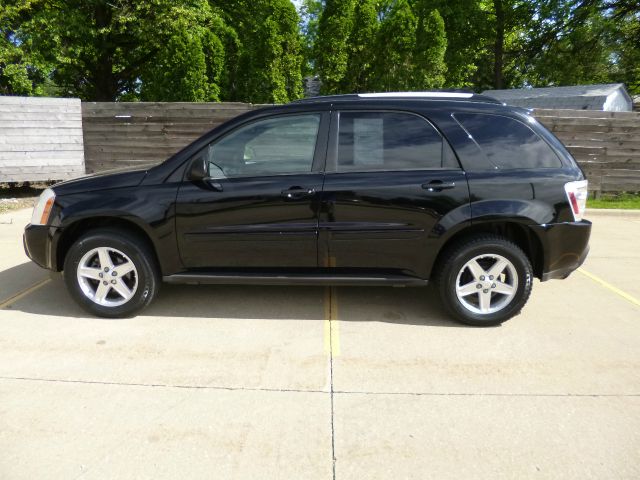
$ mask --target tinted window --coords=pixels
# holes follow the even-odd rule
[[[311,172],[320,119],[320,114],[308,114],[277,117],[261,120],[240,128],[222,139],[210,145],[207,152],[210,177],[218,178],[244,176],[263,176],[283,174]]]
[[[482,114],[456,114],[455,117],[473,138],[493,165],[501,169],[542,168],[561,167],[561,162],[549,145],[523,123],[517,120],[503,116]]]
[[[400,113],[368,112],[341,112],[339,122],[338,171],[360,171],[443,168],[443,154],[444,142],[438,131],[427,121],[415,115]],[[451,159],[450,151],[447,152],[446,158]]]

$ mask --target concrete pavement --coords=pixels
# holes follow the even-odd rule
[[[583,270],[606,283],[577,272],[565,281],[537,282],[524,313],[500,327],[481,329],[461,326],[447,319],[431,289],[357,288],[165,286],[156,302],[138,317],[122,321],[90,318],[71,301],[60,278],[41,284],[48,274],[29,263],[22,252],[20,233],[30,214],[21,210],[0,216],[0,333],[0,478],[303,478],[307,479],[418,478],[639,478],[640,469],[640,307],[618,293],[640,299],[635,273],[640,267],[636,238],[640,238],[640,216],[594,216],[592,250]]]

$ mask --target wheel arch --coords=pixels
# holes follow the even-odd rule
[[[544,262],[544,253],[543,246],[539,238],[531,228],[524,222],[501,220],[485,220],[487,221],[475,222],[457,230],[445,240],[437,255],[432,268],[432,274],[438,271],[440,264],[448,251],[455,246],[466,239],[485,234],[491,234],[500,236],[512,242],[521,248],[531,263],[535,278],[542,278]]]
[[[56,249],[56,271],[62,271],[67,253],[75,241],[87,232],[102,228],[108,228],[123,231],[130,235],[134,235],[146,244],[152,253],[155,264],[161,269],[161,265],[156,247],[149,233],[141,226],[135,222],[129,219],[118,217],[104,216],[80,219],[66,226],[57,242]]]

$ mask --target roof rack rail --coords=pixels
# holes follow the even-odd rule
[[[460,91],[423,91],[419,92],[392,92],[364,93],[318,96],[297,100],[291,103],[341,102],[346,101],[356,101],[366,99],[402,99],[431,100],[442,100],[467,101],[498,104],[502,104],[502,102],[494,98],[484,95]]]

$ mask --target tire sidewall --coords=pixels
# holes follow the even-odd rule
[[[66,257],[64,265],[64,279],[70,294],[81,307],[92,314],[110,318],[127,317],[147,306],[155,296],[158,287],[157,274],[152,263],[145,251],[143,244],[134,237],[118,233],[96,231],[81,237],[71,248]],[[87,252],[98,247],[107,247],[116,249],[127,255],[135,265],[138,278],[138,286],[136,292],[130,300],[124,304],[116,307],[108,307],[96,304],[84,294],[78,282],[77,275],[77,269],[80,261]]]
[[[449,310],[465,323],[478,326],[487,326],[499,324],[518,314],[528,299],[532,287],[533,275],[529,261],[520,249],[508,242],[495,239],[480,243],[468,245],[457,251],[455,257],[450,263],[444,274],[441,284],[441,294]],[[478,314],[466,309],[457,297],[456,290],[456,284],[458,275],[463,266],[470,260],[481,255],[500,255],[508,259],[514,266],[518,279],[518,284],[515,296],[508,305],[499,311],[489,314]]]

